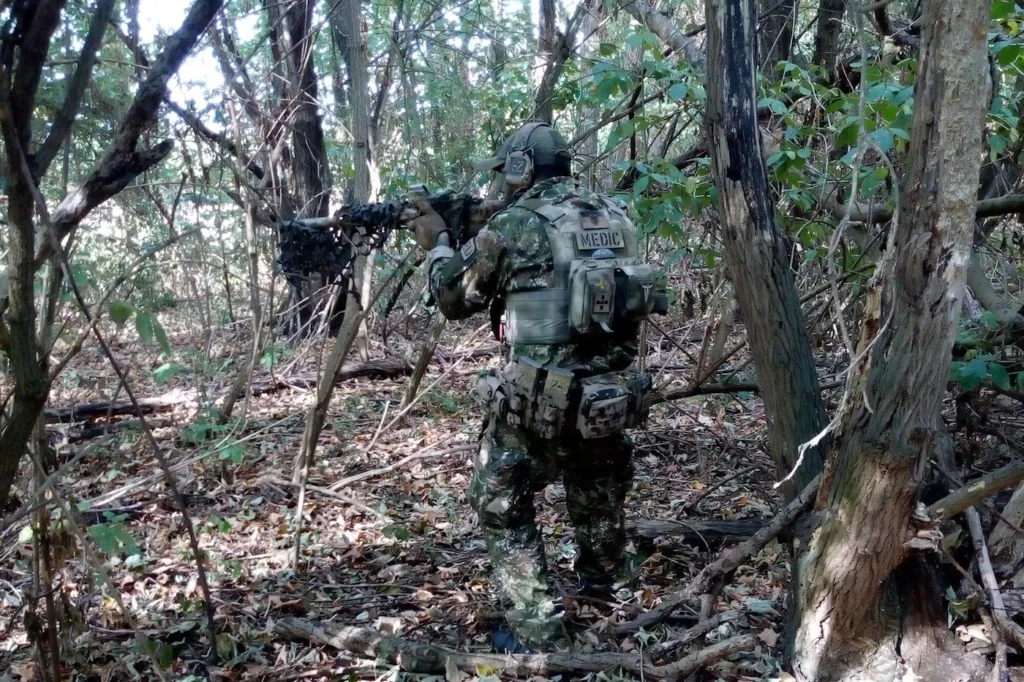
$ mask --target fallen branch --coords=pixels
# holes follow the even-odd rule
[[[727,610],[698,623],[685,631],[678,637],[664,642],[648,650],[651,660],[658,661],[716,629],[722,624],[737,621],[742,614],[735,610]]]
[[[628,529],[631,535],[650,541],[665,536],[676,538],[687,544],[711,544],[716,545],[747,540],[766,526],[762,520],[721,520],[715,519],[705,520],[697,519],[682,521],[666,519],[639,519],[630,523]]]
[[[936,517],[951,518],[956,516],[1003,489],[1015,486],[1024,480],[1024,461],[1015,461],[981,477],[963,487],[959,488],[928,507],[929,514]]]
[[[345,493],[318,486],[312,485],[307,482],[306,489],[324,496],[336,499],[357,509],[381,519],[385,517],[385,515],[369,506],[352,498]],[[299,487],[300,484],[282,478],[274,475],[268,475],[263,479],[274,486]]]
[[[1007,614],[1005,606],[989,556],[978,512],[972,507],[968,507],[965,511],[982,582],[988,594],[993,619],[999,627],[1003,634],[1014,642],[1018,650],[1024,652],[1024,628],[1012,621]]]
[[[747,557],[760,550],[792,523],[811,505],[820,484],[820,475],[815,477],[794,500],[763,528],[742,544],[721,553],[715,561],[704,567],[685,589],[678,593],[665,599],[659,606],[630,621],[615,626],[615,634],[629,634],[644,628],[648,628],[663,621],[676,609],[685,603],[695,603],[701,595],[708,591],[714,583],[727,578]]]
[[[423,459],[446,456],[452,454],[474,450],[479,446],[474,443],[439,451],[428,450],[410,455],[395,463],[387,466],[347,477],[330,485],[328,489],[332,491],[338,491],[358,482],[394,471],[412,462]]]
[[[109,416],[119,416],[137,413],[130,400],[102,401],[62,408],[50,408],[45,411],[47,422],[73,422]],[[338,381],[360,378],[393,378],[410,374],[412,368],[401,361],[374,360],[366,362],[345,364],[337,371]],[[196,400],[195,392],[176,389],[162,395],[138,399],[139,406],[145,414],[169,410]],[[253,396],[290,388],[311,388],[316,385],[317,379],[314,375],[295,374],[276,377],[271,380],[253,383],[250,390]]]
[[[306,641],[373,658],[381,658],[407,672],[445,674],[447,664],[452,664],[459,669],[476,674],[479,668],[500,670],[509,675],[524,677],[582,672],[599,672],[613,668],[621,668],[627,671],[656,679],[673,679],[689,675],[730,655],[754,648],[756,637],[748,634],[724,640],[670,665],[656,666],[644,661],[639,654],[609,653],[578,654],[565,652],[523,655],[463,652],[435,645],[386,636],[370,628],[348,627],[287,617],[274,622],[274,632],[279,636]]]
[[[47,422],[68,422],[83,421],[89,418],[112,416],[119,416],[127,414],[137,414],[139,410],[144,414],[172,409],[177,406],[188,403],[196,398],[194,393],[179,390],[175,390],[159,396],[137,399],[138,411],[131,400],[103,401],[72,406],[67,408],[52,408],[45,411]]]

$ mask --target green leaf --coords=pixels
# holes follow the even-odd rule
[[[958,368],[955,379],[964,391],[976,390],[988,373],[988,368],[986,362],[978,357],[966,363],[962,363]]]
[[[836,140],[836,145],[840,147],[845,147],[854,145],[857,141],[858,129],[856,124],[852,124],[847,126],[841,131]]]
[[[158,384],[162,384],[169,381],[180,373],[181,367],[177,362],[167,362],[162,365],[153,371],[154,382]]]
[[[135,316],[136,328],[143,344],[147,345],[152,343],[154,335],[153,326],[153,316],[147,312],[138,311]]]
[[[646,189],[649,185],[651,180],[651,175],[643,175],[637,179],[634,185],[633,189],[634,195],[641,195]]]
[[[868,134],[868,138],[872,140],[883,153],[887,153],[892,149],[894,142],[894,137],[892,132],[887,127],[873,131]]]
[[[782,101],[775,98],[767,97],[760,100],[757,105],[759,109],[764,108],[768,108],[773,114],[783,114],[787,111],[786,106]]]
[[[167,356],[173,356],[173,350],[170,344],[169,339],[164,328],[162,326],[157,318],[153,316],[153,326],[157,342],[163,353]]]
[[[984,311],[981,316],[981,321],[984,326],[989,329],[998,329],[999,323],[997,315],[991,311]]]
[[[406,528],[392,524],[390,524],[381,528],[381,532],[387,537],[393,537],[400,541],[405,541],[409,539],[410,535],[409,531]]]
[[[668,88],[668,94],[670,98],[676,101],[682,101],[686,96],[688,92],[688,86],[683,83],[676,83]]]
[[[1009,17],[1015,10],[1015,0],[993,0],[991,7],[991,18],[996,21],[1001,21]]]
[[[1010,381],[1007,371],[1004,366],[998,363],[988,363],[988,371],[993,383],[1002,390],[1010,390]]]
[[[1024,391],[1024,371],[1017,373],[1016,385],[1018,390]]]
[[[134,307],[127,303],[119,301],[114,301],[109,304],[108,309],[110,316],[118,326],[122,325],[136,312]]]
[[[243,447],[240,443],[235,442],[222,449],[219,454],[220,459],[224,460],[229,459],[236,464],[240,464],[244,459],[245,452]]]

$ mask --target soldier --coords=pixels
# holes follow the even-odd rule
[[[534,122],[523,125],[493,156],[477,164],[478,169],[502,173],[510,206],[490,219],[484,229],[455,252],[449,243],[446,225],[439,215],[430,211],[413,221],[417,243],[429,253],[425,266],[431,293],[447,319],[461,319],[488,309],[496,335],[510,348],[510,362],[499,371],[493,369],[480,387],[488,406],[469,495],[485,536],[492,563],[492,583],[505,605],[507,625],[495,631],[492,642],[499,652],[526,652],[565,644],[560,607],[549,585],[542,536],[535,522],[534,496],[560,472],[578,547],[575,568],[586,595],[610,594],[625,586],[630,578],[625,560],[624,501],[632,480],[631,443],[622,431],[645,420],[651,391],[650,376],[633,368],[640,321],[652,312],[665,312],[668,299],[654,291],[658,272],[639,262],[635,230],[619,203],[584,188],[571,177],[571,154],[563,137],[549,125]]]

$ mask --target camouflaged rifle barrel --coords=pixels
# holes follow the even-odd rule
[[[279,262],[285,274],[300,277],[316,273],[327,275],[344,275],[356,255],[381,246],[394,229],[406,229],[409,222],[421,213],[410,200],[392,200],[378,203],[351,202],[343,206],[331,217],[287,220],[280,223]],[[503,200],[489,201],[466,194],[458,194],[449,190],[430,195],[419,185],[409,191],[423,193],[431,207],[444,218],[449,227],[456,248],[479,231],[492,215],[508,205]]]

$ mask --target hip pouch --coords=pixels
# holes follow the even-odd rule
[[[529,431],[543,439],[553,439],[577,430],[583,438],[596,438],[612,434],[643,423],[649,413],[652,382],[650,374],[635,372],[610,373],[577,380],[571,371],[558,368],[547,368],[531,358],[523,357],[508,364],[500,373],[493,369],[481,382],[477,389],[495,417],[504,420],[512,426]]]
[[[637,372],[616,372],[581,379],[581,395],[575,426],[584,439],[604,437],[643,424],[649,415],[652,391],[652,379],[650,374]]]

